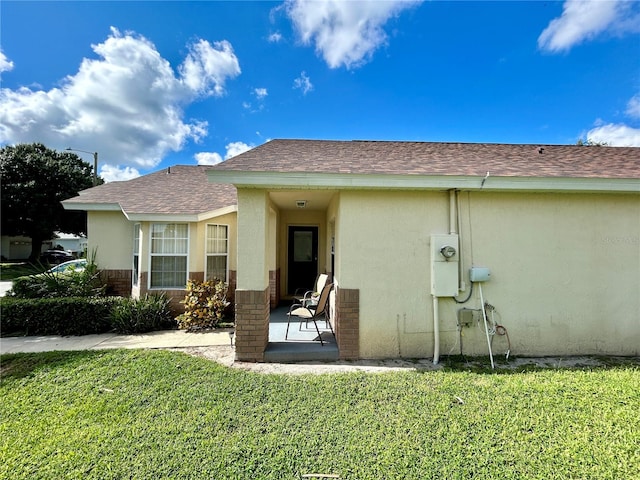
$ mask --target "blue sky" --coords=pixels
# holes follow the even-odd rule
[[[39,142],[56,149],[72,148],[99,152],[100,174],[109,181],[127,179],[175,164],[214,163],[275,138],[566,144],[589,138],[616,146],[640,146],[640,2],[623,0],[513,1],[351,1],[289,0],[282,2],[151,1],[133,2],[36,2],[3,0],[0,4],[0,145]],[[80,154],[89,162],[92,155]]]

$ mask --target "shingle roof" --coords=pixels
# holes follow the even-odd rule
[[[549,178],[554,177],[589,178],[640,178],[640,147],[618,147],[563,145],[493,144],[372,141],[280,140],[273,140],[211,168],[225,171],[331,173],[358,174],[440,175],[483,176],[490,171],[492,176]]]
[[[118,204],[126,214],[150,214],[195,215],[231,206],[237,204],[237,193],[234,185],[209,183],[206,174],[207,166],[191,166],[179,165],[130,180],[107,183],[81,192],[79,196],[64,201],[66,206],[94,204]]]

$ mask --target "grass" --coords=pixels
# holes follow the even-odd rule
[[[257,374],[229,368],[177,352],[116,350],[96,352],[56,352],[1,356],[0,417],[0,479],[98,478],[291,479],[306,473],[336,473],[343,479],[499,478],[504,479],[640,479],[640,370],[636,365],[587,370],[543,370],[497,374],[451,371],[372,374],[361,373],[297,376]]]
[[[25,262],[21,262],[17,263],[0,263],[0,281],[10,281],[22,276],[26,276],[44,272],[48,267],[41,264],[37,265]]]

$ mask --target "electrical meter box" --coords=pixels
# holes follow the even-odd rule
[[[455,234],[435,234],[430,236],[431,266],[431,294],[440,297],[452,297],[458,295],[459,277],[459,237]]]

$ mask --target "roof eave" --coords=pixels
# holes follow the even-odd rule
[[[331,188],[336,189],[425,189],[438,190],[447,189],[470,190],[512,191],[546,191],[640,193],[640,178],[540,177],[492,176],[486,178],[479,176],[451,175],[364,174],[340,173],[291,172],[264,172],[215,170],[207,172],[210,183],[231,183],[237,187],[254,188],[289,189]]]
[[[197,213],[155,213],[133,212],[123,212],[128,220],[139,222],[143,221],[162,222],[198,222],[232,213],[237,212],[237,204],[205,212]]]
[[[76,202],[62,201],[63,208],[66,210],[72,210],[95,211],[122,211],[121,207],[119,203],[103,203],[81,202]]]

